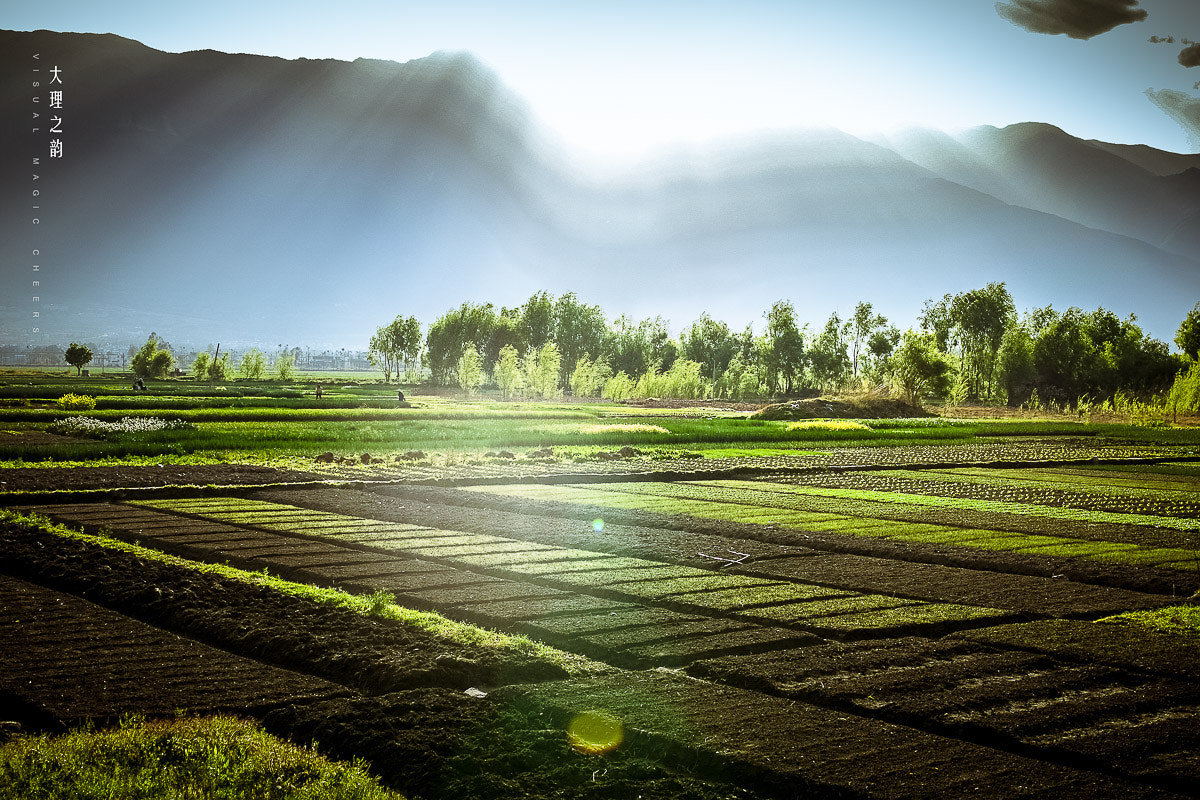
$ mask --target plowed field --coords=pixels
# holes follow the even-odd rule
[[[97,536],[74,538],[22,522],[5,523],[0,548],[0,699],[25,729],[50,729],[133,714],[230,711],[260,720],[274,733],[319,744],[336,757],[364,757],[385,782],[416,798],[439,797],[1163,797],[1200,795],[1198,639],[1106,617],[1188,604],[1200,585],[1200,472],[1185,464],[1163,466],[1170,452],[1096,452],[1081,444],[1055,449],[1053,465],[1012,443],[1003,449],[858,450],[802,466],[761,464],[737,473],[687,461],[556,467],[432,475],[389,468],[370,481],[340,484],[302,475],[202,488],[140,476],[108,474],[81,494],[7,494],[10,506]],[[566,653],[502,648],[314,602],[194,567],[206,563],[394,600],[401,606],[536,640]],[[168,561],[110,544],[134,543],[176,557]]]

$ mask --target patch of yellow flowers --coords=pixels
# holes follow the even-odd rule
[[[600,424],[585,426],[580,431],[585,434],[622,433],[657,433],[670,434],[669,430],[658,425],[639,423],[628,423],[626,424]]]
[[[787,425],[786,431],[805,430],[829,430],[833,431],[856,430],[870,430],[869,426],[852,420],[841,420],[815,419],[793,422]]]

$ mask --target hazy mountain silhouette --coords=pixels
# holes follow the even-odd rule
[[[42,246],[42,328],[56,340],[124,332],[132,339],[153,327],[173,341],[258,341],[363,346],[372,329],[403,312],[429,321],[464,300],[516,305],[535,290],[573,291],[612,314],[663,315],[682,327],[705,310],[740,327],[783,297],[814,324],[865,299],[899,322],[912,322],[926,298],[1006,280],[1020,307],[1083,305],[1136,313],[1149,330],[1166,340],[1200,295],[1200,157],[1076,139],[1046,124],[980,128],[958,137],[922,130],[870,142],[835,130],[802,131],[678,154],[598,178],[574,168],[570,154],[550,146],[520,102],[472,56],[441,53],[410,62],[298,60],[204,52],[167,54],[113,35],[0,32],[3,106],[19,122],[33,109],[29,79],[33,52],[63,69],[63,159],[45,159],[48,136],[19,123],[0,129],[5,192],[0,221],[5,263],[0,334],[27,342],[28,248]],[[42,226],[29,226],[30,157],[41,154]]]

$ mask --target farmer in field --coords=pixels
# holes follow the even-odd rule
[[[322,386],[318,383],[315,390],[315,395],[318,400],[322,398]]]
[[[398,402],[402,403],[405,401],[405,397],[403,392],[402,390],[398,390],[397,395],[398,393]]]

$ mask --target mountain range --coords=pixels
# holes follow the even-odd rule
[[[497,76],[469,54],[439,53],[411,62],[296,60],[205,51],[171,54],[113,35],[0,31],[2,202],[0,206],[0,342],[135,341],[153,329],[173,342],[331,345],[362,348],[375,328],[402,313],[429,322],[464,300],[517,306],[535,291],[570,292],[614,315],[663,316],[678,330],[706,311],[740,329],[782,298],[814,325],[865,300],[901,325],[913,324],[925,300],[1003,280],[1019,307],[1107,307],[1167,341],[1200,296],[1200,156],[1076,138],[1045,122],[976,128],[957,134],[921,129],[867,138],[827,128],[779,133],[678,151],[603,171],[588,168],[555,141]],[[46,80],[57,66],[63,107],[49,110]],[[63,142],[62,157],[49,158],[50,138]],[[31,334],[31,311],[37,309],[40,334]],[[39,131],[24,123],[38,112]]]

